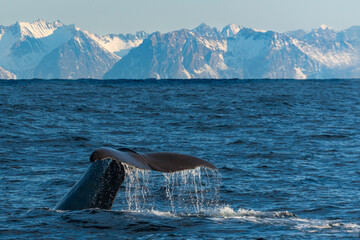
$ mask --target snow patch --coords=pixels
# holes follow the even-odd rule
[[[37,21],[32,23],[26,22],[19,22],[20,29],[22,36],[22,37],[27,36],[37,38],[37,39],[46,37],[52,34],[59,27],[63,25],[59,22],[49,23],[41,19]]]
[[[11,73],[0,66],[0,79],[16,79],[16,75],[12,73]]]
[[[265,33],[268,31],[266,30],[258,29],[252,28],[253,31],[258,32]]]
[[[4,34],[4,29],[0,29],[0,42]]]
[[[74,37],[74,41],[77,42],[80,47],[82,47],[82,39],[81,39],[78,37]]]
[[[300,69],[302,68],[294,67],[295,73],[295,79],[306,79],[307,77],[307,75],[302,72],[304,70]]]
[[[233,34],[235,35],[242,29],[240,27],[234,24],[232,24],[229,26]]]
[[[324,24],[323,23],[320,27],[320,29],[324,30],[328,29],[328,26]]]
[[[199,40],[203,45],[211,50],[218,51],[224,51],[224,53],[227,49],[227,45],[225,39],[224,41],[214,40],[210,40],[207,38],[202,38],[203,37],[199,38]]]
[[[240,26],[233,24],[231,24],[223,28],[222,33],[224,36],[228,38],[231,37],[235,36],[242,28],[243,27],[238,27]]]
[[[350,66],[357,62],[357,56],[352,52],[347,50],[327,49],[324,51],[321,49],[313,45],[310,45],[304,42],[298,41],[300,40],[293,39],[293,43],[297,48],[308,56],[312,59],[319,62],[325,66],[330,68],[343,67]]]
[[[110,35],[100,36],[84,31],[82,32],[84,32],[93,40],[99,44],[102,47],[108,51],[116,55],[120,58],[126,55],[130,50],[130,49],[134,48],[138,46],[143,42],[143,38],[139,38],[135,37],[135,39],[124,39],[122,38],[118,35]]]
[[[140,45],[143,41],[143,39],[137,39],[133,41],[129,40],[128,41],[124,40],[117,36],[113,37],[108,36],[104,36],[104,37],[99,38],[99,44],[103,46],[104,48],[113,53],[119,53],[123,50],[131,49],[136,47]]]
[[[204,64],[204,66],[198,69],[194,69],[194,72],[198,75],[194,77],[208,77],[210,76],[212,78],[217,78],[218,76],[217,72],[213,69],[207,64]]]
[[[187,79],[191,79],[191,75],[189,73],[186,69],[183,69],[182,71],[185,75]]]

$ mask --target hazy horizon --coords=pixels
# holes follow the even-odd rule
[[[189,28],[183,27],[174,29],[164,32],[158,31],[161,33],[166,33],[183,29],[187,29],[191,30],[203,24],[205,24],[211,27],[212,28],[216,28],[220,31],[222,31],[225,27],[229,25],[234,24],[240,27],[256,29],[257,30],[272,31],[280,33],[290,32],[292,31],[303,30],[306,32],[311,32],[312,30],[326,27],[327,28],[333,29],[338,32],[348,29],[352,27],[360,27],[360,23],[359,25],[353,25],[343,29],[336,29],[331,26],[324,24],[315,27],[311,29],[297,28],[299,29],[290,29],[286,31],[277,31],[273,29],[264,29],[240,25],[233,23],[229,23],[223,26],[218,27],[214,26],[211,25],[205,22],[203,22]],[[57,21],[61,22],[61,23],[66,25],[70,25],[74,24],[75,26],[79,27],[77,24],[73,23],[65,22],[60,19],[50,21],[50,20],[42,18],[38,18],[33,20],[27,21],[16,21],[12,23],[8,24],[1,24],[0,22],[0,26],[10,26],[16,24],[16,22],[21,22],[34,23],[41,20],[45,21],[49,23],[53,23]],[[149,34],[154,33],[152,32],[148,32],[142,29],[141,29],[130,32],[117,32],[107,33],[103,34],[95,32],[91,32],[93,33],[101,35],[112,34],[135,34],[138,32],[144,31]],[[89,31],[89,29],[80,27],[82,30]]]
[[[307,0],[300,1],[290,0],[226,0],[222,1],[210,0],[199,0],[195,1],[187,0],[180,1],[164,0],[145,1],[147,0],[125,1],[106,0],[98,1],[87,1],[83,0],[73,1],[69,0],[57,1],[35,0],[31,1],[23,0],[14,0],[3,3],[0,18],[0,25],[11,25],[18,21],[32,22],[41,19],[51,22],[59,20],[65,24],[74,24],[81,28],[98,34],[119,33],[134,33],[138,31],[154,32],[159,31],[163,33],[184,28],[191,29],[202,23],[221,29],[228,24],[234,24],[245,27],[283,32],[301,29],[308,31],[318,28],[323,24],[339,31],[354,26],[360,25],[360,18],[356,10],[360,8],[360,1],[354,0],[337,1],[333,0],[319,0],[315,1]]]

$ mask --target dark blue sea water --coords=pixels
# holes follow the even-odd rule
[[[238,238],[261,239],[323,239],[360,238],[360,80],[304,81],[285,80],[221,81],[59,81],[0,81],[0,239],[34,238],[67,239],[85,238],[98,239],[134,238],[145,239],[233,239]],[[129,186],[120,189],[112,211],[95,209],[78,211],[56,211],[52,209],[60,199],[80,177],[89,165],[89,157],[92,151],[100,147],[127,147],[139,152],[156,152],[165,151],[189,154],[208,160],[218,167],[218,172],[203,173],[200,183],[184,182],[181,175],[150,174],[147,178],[153,189],[146,195],[148,199],[127,200]],[[183,191],[181,199],[169,199],[176,196],[176,191]],[[190,179],[198,173],[189,172]],[[206,192],[201,192],[201,187],[206,188]]]

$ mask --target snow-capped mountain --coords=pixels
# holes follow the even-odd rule
[[[360,40],[360,27],[354,27],[345,31],[337,32],[330,28],[323,26],[308,33],[301,30],[286,33],[282,33],[246,28],[234,25],[227,25],[221,32],[203,24],[192,30],[185,29],[165,34],[153,34],[139,46],[118,62],[114,66],[104,77],[105,78],[217,78],[293,78],[297,79],[316,78],[360,78],[360,64],[359,60]]]
[[[305,51],[306,47],[302,47],[302,41],[293,38],[286,34],[282,34],[270,31],[265,32],[244,28],[237,33],[234,37],[228,39],[228,48],[225,55],[225,62],[229,68],[226,76],[233,78],[290,78],[303,79],[309,77],[315,77],[319,72],[321,65],[318,60],[310,53]]]
[[[60,22],[48,23],[42,20],[40,20],[32,24],[24,22],[20,22],[8,27],[0,27],[0,65],[9,71],[15,73],[17,76],[25,78],[31,76],[33,68],[38,64],[42,57],[48,53],[54,48],[55,48],[63,42],[70,38],[72,28],[64,28]]]
[[[0,65],[9,72],[15,74],[17,78],[101,78],[105,72],[109,70],[115,62],[121,59],[122,54],[132,48],[138,46],[147,35],[143,32],[140,32],[136,35],[115,35],[99,36],[80,29],[73,25],[65,25],[59,21],[50,23],[43,20],[39,20],[32,23],[24,22],[18,22],[10,26],[0,26]]]
[[[299,79],[314,78],[360,78],[360,27],[353,27],[343,31],[336,31],[324,25],[319,28],[308,32],[300,30],[283,33],[246,28],[232,24],[224,27],[221,31],[203,24],[191,30],[183,29],[163,34],[156,32],[149,35],[143,31],[133,35],[111,34],[102,36],[83,30],[73,25],[66,25],[58,21],[51,23],[41,20],[32,23],[18,22],[10,26],[0,26],[0,78],[12,79],[17,78],[98,78],[111,79],[126,78],[130,79],[165,78],[178,78],[182,79],[201,78],[291,78]]]
[[[157,32],[152,34],[138,47],[134,49],[127,55],[122,58],[108,73],[104,75],[104,79],[128,78],[133,79],[156,78],[178,78],[182,79],[199,78],[221,78],[222,72],[226,70],[222,53],[226,50],[226,41],[218,30],[203,24],[191,31],[184,29],[164,34]]]
[[[34,75],[38,78],[52,79],[57,78],[64,79],[93,78],[100,79],[108,69],[109,70],[114,64],[114,63],[120,59],[118,56],[110,52],[104,48],[88,34],[82,31],[77,31],[71,39],[44,56],[34,70]]]

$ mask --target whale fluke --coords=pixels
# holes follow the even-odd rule
[[[162,152],[154,153],[147,153],[143,154],[137,153],[131,150],[123,148],[119,150],[108,148],[99,148],[93,152],[90,158],[90,162],[94,162],[98,160],[109,159],[115,160],[124,163],[128,164],[141,169],[149,170],[153,170],[163,172],[173,172],[186,170],[191,169],[198,167],[205,167],[213,169],[217,169],[214,165],[202,159],[192,156],[183,154]]]
[[[117,150],[109,148],[99,148],[94,151],[90,157],[91,164],[87,170],[64,197],[59,201],[55,207],[56,210],[79,210],[91,208],[97,208],[110,210],[112,206],[117,193],[125,177],[125,169],[123,164],[127,164],[140,169],[149,170],[153,170],[163,172],[173,172],[202,167],[217,169],[214,165],[202,159],[187,155],[175,153],[168,153],[164,152],[140,154],[130,149],[122,148]]]
[[[111,148],[98,148],[100,149],[96,149],[91,155],[90,158],[90,162],[95,162],[99,160],[110,159],[125,163],[141,169],[150,170],[152,169],[142,157],[137,153],[129,149],[116,150]]]
[[[173,153],[160,152],[158,153],[148,153],[143,155],[145,158],[148,164],[153,170],[163,172],[173,172],[180,171],[197,168],[198,167],[205,167],[213,169],[217,169],[214,165],[202,159],[195,157],[183,154]]]

